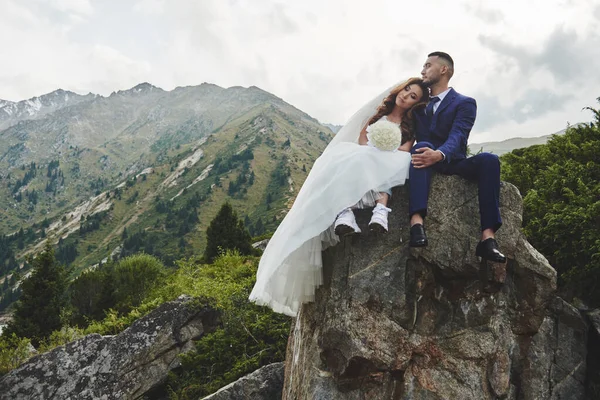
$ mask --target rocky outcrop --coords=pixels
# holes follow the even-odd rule
[[[522,346],[518,349],[524,352],[516,358],[523,360],[523,364],[515,366],[514,375],[515,386],[521,390],[515,391],[518,399],[563,399],[568,400],[586,399],[586,392],[585,381],[586,375],[587,333],[588,327],[578,310],[556,296],[548,307],[548,313],[528,346]]]
[[[589,399],[600,399],[600,309],[589,311],[586,314],[590,327],[588,335],[587,358],[586,391]]]
[[[240,379],[222,388],[218,391],[202,399],[205,400],[280,400],[283,386],[284,372],[284,364],[281,362],[267,365]]]
[[[324,284],[318,291],[314,302],[303,306],[296,320],[288,345],[283,398],[289,400],[387,399],[451,400],[522,399],[584,399],[585,385],[587,324],[576,309],[555,296],[557,274],[544,257],[531,246],[520,231],[522,220],[522,199],[514,185],[504,184],[501,189],[501,211],[504,223],[497,236],[502,251],[510,258],[505,266],[481,262],[475,256],[475,248],[479,239],[479,218],[476,186],[458,177],[434,176],[430,196],[429,214],[426,223],[430,246],[420,249],[408,248],[407,187],[396,188],[391,202],[390,233],[376,237],[364,229],[362,235],[344,239],[340,244],[324,252]],[[357,211],[359,226],[366,228],[370,215],[370,210]]]
[[[178,354],[194,349],[192,341],[216,326],[216,311],[199,306],[195,300],[183,295],[175,301],[165,303],[145,317],[136,321],[126,330],[115,336],[104,336],[93,334],[35,357],[0,379],[0,399],[12,400],[73,399],[81,400],[94,399],[139,399],[151,388],[164,380],[168,372],[179,365]]]

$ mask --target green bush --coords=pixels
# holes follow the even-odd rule
[[[11,370],[17,367],[28,359],[32,355],[30,349],[31,344],[29,339],[25,338],[21,338],[14,334],[0,336],[0,375],[4,375]]]
[[[72,310],[71,322],[79,326],[84,326],[93,321],[97,321],[103,319],[109,310],[113,310],[119,314],[126,314],[141,305],[154,289],[162,285],[166,276],[165,267],[157,258],[147,254],[140,253],[125,258],[114,264],[103,265],[95,270],[84,272],[70,284],[70,294]]]
[[[122,312],[126,312],[141,305],[143,301],[150,293],[155,288],[160,286],[165,276],[165,267],[158,259],[150,255],[141,253],[127,257],[119,261],[115,267],[113,273],[113,295],[116,308]]]
[[[91,321],[88,326],[84,330],[85,334],[97,333],[103,335],[115,335],[123,331],[138,319],[146,315],[156,308],[162,303],[161,299],[154,299],[143,303],[140,307],[134,308],[127,313],[121,315],[117,310],[111,309],[107,310],[105,318],[99,321]]]
[[[172,373],[168,379],[173,399],[196,399],[214,392],[220,388],[265,365],[284,360],[286,345],[290,327],[290,319],[255,306],[247,305],[239,307],[232,313],[225,314],[222,328],[204,336],[197,342],[195,352],[188,353],[181,356],[182,362],[181,371],[178,376]]]
[[[85,335],[82,329],[66,326],[59,330],[55,331],[45,340],[41,344],[38,350],[41,353],[47,352],[59,346],[63,345],[81,338]]]

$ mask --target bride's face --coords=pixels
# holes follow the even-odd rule
[[[423,92],[420,86],[416,84],[411,85],[407,85],[404,89],[400,91],[396,97],[396,105],[401,108],[405,109],[409,109],[419,101],[423,96]]]

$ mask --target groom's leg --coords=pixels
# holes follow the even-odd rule
[[[427,214],[428,197],[431,178],[432,168],[415,168],[411,163],[409,170],[409,216],[411,217],[415,214],[419,214],[424,218]],[[435,148],[430,142],[419,142],[411,149],[411,154],[415,154],[417,149],[427,147],[434,149]]]
[[[481,153],[476,155],[449,165],[446,172],[450,174],[455,174],[467,179],[478,183],[478,198],[479,202],[481,230],[492,229],[494,232],[498,230],[502,224],[499,208],[500,178],[500,165],[498,157],[494,154],[488,153]]]

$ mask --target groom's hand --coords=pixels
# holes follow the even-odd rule
[[[425,168],[437,163],[443,159],[443,156],[441,152],[427,147],[423,147],[415,150],[418,153],[412,155],[412,163],[415,168]]]

